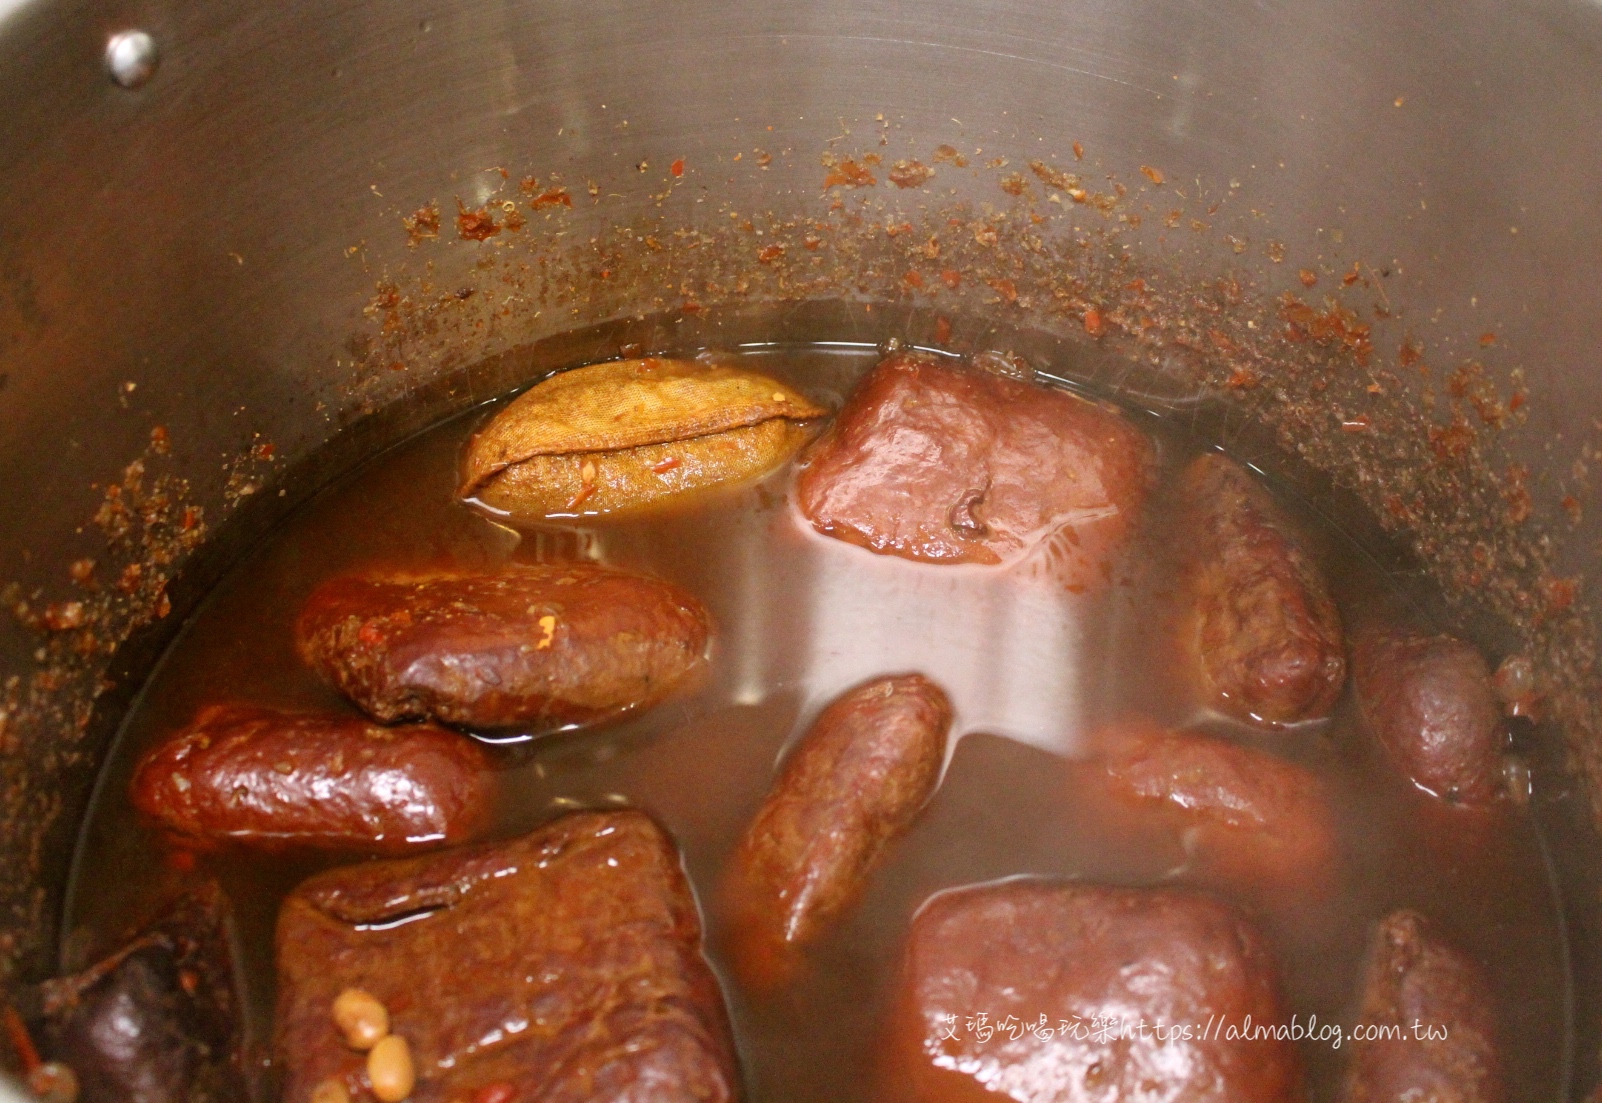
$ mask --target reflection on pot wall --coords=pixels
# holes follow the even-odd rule
[[[0,212],[0,570],[12,612],[1,629],[6,969],[48,969],[57,888],[94,766],[144,666],[228,556],[350,458],[565,359],[803,335],[1012,351],[1147,395],[1145,403],[1263,444],[1264,464],[1290,475],[1325,472],[1394,527],[1414,530],[1423,560],[1471,598],[1462,615],[1575,695],[1552,703],[1590,777],[1602,769],[1586,701],[1594,636],[1582,583],[1600,535],[1587,480],[1602,404],[1590,363],[1602,226],[1590,209],[1602,167],[1596,95],[1602,14],[1590,3],[1446,6],[1132,3],[856,5],[586,4],[110,5],[34,0],[0,23],[6,206]],[[147,30],[161,53],[155,76],[131,91],[108,81],[101,52],[111,33]],[[612,319],[622,326],[528,352],[531,342]],[[1554,780],[1551,801],[1575,805],[1580,791]],[[1306,466],[1269,456],[1278,442]]]

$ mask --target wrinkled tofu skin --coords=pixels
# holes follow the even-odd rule
[[[515,521],[636,512],[698,490],[755,479],[788,460],[811,435],[810,423],[828,412],[787,385],[745,369],[665,359],[650,358],[598,364],[560,373],[541,382],[508,405],[469,443],[459,493]]]

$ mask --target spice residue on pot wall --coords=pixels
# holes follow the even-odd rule
[[[1491,332],[1469,358],[1425,342],[1407,308],[1386,289],[1394,268],[1365,258],[1297,257],[1278,241],[1242,185],[1187,181],[1176,165],[1106,165],[1080,143],[1028,143],[1028,155],[937,141],[909,141],[879,116],[824,150],[732,149],[716,163],[644,159],[604,181],[509,166],[465,175],[395,206],[391,241],[350,242],[350,263],[371,266],[374,294],[319,393],[331,425],[372,450],[410,428],[530,380],[545,362],[520,350],[569,331],[616,322],[614,355],[796,335],[1014,353],[1023,370],[1062,371],[1038,350],[1067,350],[1076,376],[1235,438],[1275,442],[1304,466],[1262,458],[1272,474],[1320,472],[1361,499],[1449,591],[1467,597],[1461,613],[1506,656],[1522,656],[1515,699],[1564,725],[1595,792],[1602,792],[1591,622],[1577,580],[1555,572],[1563,525],[1578,519],[1578,500],[1548,501],[1504,446],[1529,412],[1521,373]],[[279,463],[288,472],[304,455],[275,457],[264,442],[240,458],[233,500],[190,501],[176,474],[157,482],[162,440],[105,497],[131,512],[127,528],[105,526],[109,551],[90,568],[63,563],[57,586],[7,593],[7,605],[38,639],[37,668],[0,689],[0,735],[9,751],[2,793],[8,838],[42,840],[63,812],[58,779],[92,769],[95,746],[83,744],[114,648],[138,625],[166,616],[167,581],[242,500],[266,517],[279,503],[252,492]],[[49,902],[37,889],[38,845],[8,852],[4,962],[37,964],[50,932]],[[815,185],[795,192],[764,187],[773,164],[813,166]],[[285,509],[329,472],[302,471]]]

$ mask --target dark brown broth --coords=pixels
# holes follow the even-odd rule
[[[888,854],[859,909],[813,954],[817,968],[789,991],[760,1003],[743,997],[722,965],[720,918],[708,909],[709,951],[725,977],[752,1100],[869,1099],[877,1033],[907,921],[922,899],[943,887],[1031,872],[1138,885],[1174,879],[1186,856],[1170,834],[1114,832],[1076,805],[1063,762],[1099,724],[1127,714],[1205,725],[1313,766],[1335,794],[1345,858],[1330,905],[1268,909],[1260,916],[1280,955],[1291,1010],[1348,1025],[1369,922],[1403,904],[1439,918],[1490,970],[1501,1002],[1511,1099],[1547,1099],[1558,1095],[1567,1023],[1564,939],[1538,837],[1526,817],[1510,814],[1477,834],[1435,811],[1373,750],[1348,697],[1326,727],[1264,735],[1217,718],[1195,717],[1164,688],[1149,639],[1165,583],[1160,554],[1142,546],[1108,592],[1083,596],[1004,580],[983,568],[922,565],[879,556],[816,535],[797,520],[786,497],[791,471],[645,520],[515,536],[452,498],[458,453],[483,410],[441,425],[374,459],[315,498],[239,563],[184,629],[133,708],[106,768],[81,841],[66,916],[63,968],[78,969],[106,949],[183,875],[155,836],[134,818],[123,793],[142,750],[216,700],[343,711],[350,707],[300,665],[291,644],[292,620],[309,589],[333,574],[368,565],[481,567],[575,551],[677,580],[703,597],[718,624],[712,675],[695,693],[621,725],[504,747],[498,833],[519,834],[570,807],[629,803],[651,811],[675,834],[705,910],[726,860],[762,798],[782,749],[824,702],[852,684],[883,673],[919,669],[947,687],[959,711],[957,741],[942,787],[915,829]],[[264,1048],[270,1035],[273,921],[280,896],[328,859],[231,857],[200,860],[225,883],[238,908],[254,1041]],[[815,348],[750,351],[743,359],[835,405],[874,358],[872,350]],[[1408,598],[1336,532],[1305,517],[1323,550],[1345,614],[1405,609]],[[1345,1050],[1306,1045],[1314,1098],[1332,1098]],[[1195,442],[1158,426],[1165,471],[1194,454]]]

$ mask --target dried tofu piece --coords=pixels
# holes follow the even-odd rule
[[[474,438],[467,452],[460,493],[515,518],[618,513],[641,508],[685,492],[750,479],[773,469],[794,454],[809,435],[805,423],[828,412],[786,385],[745,369],[649,358],[593,365],[564,372],[539,383],[507,407]]]

